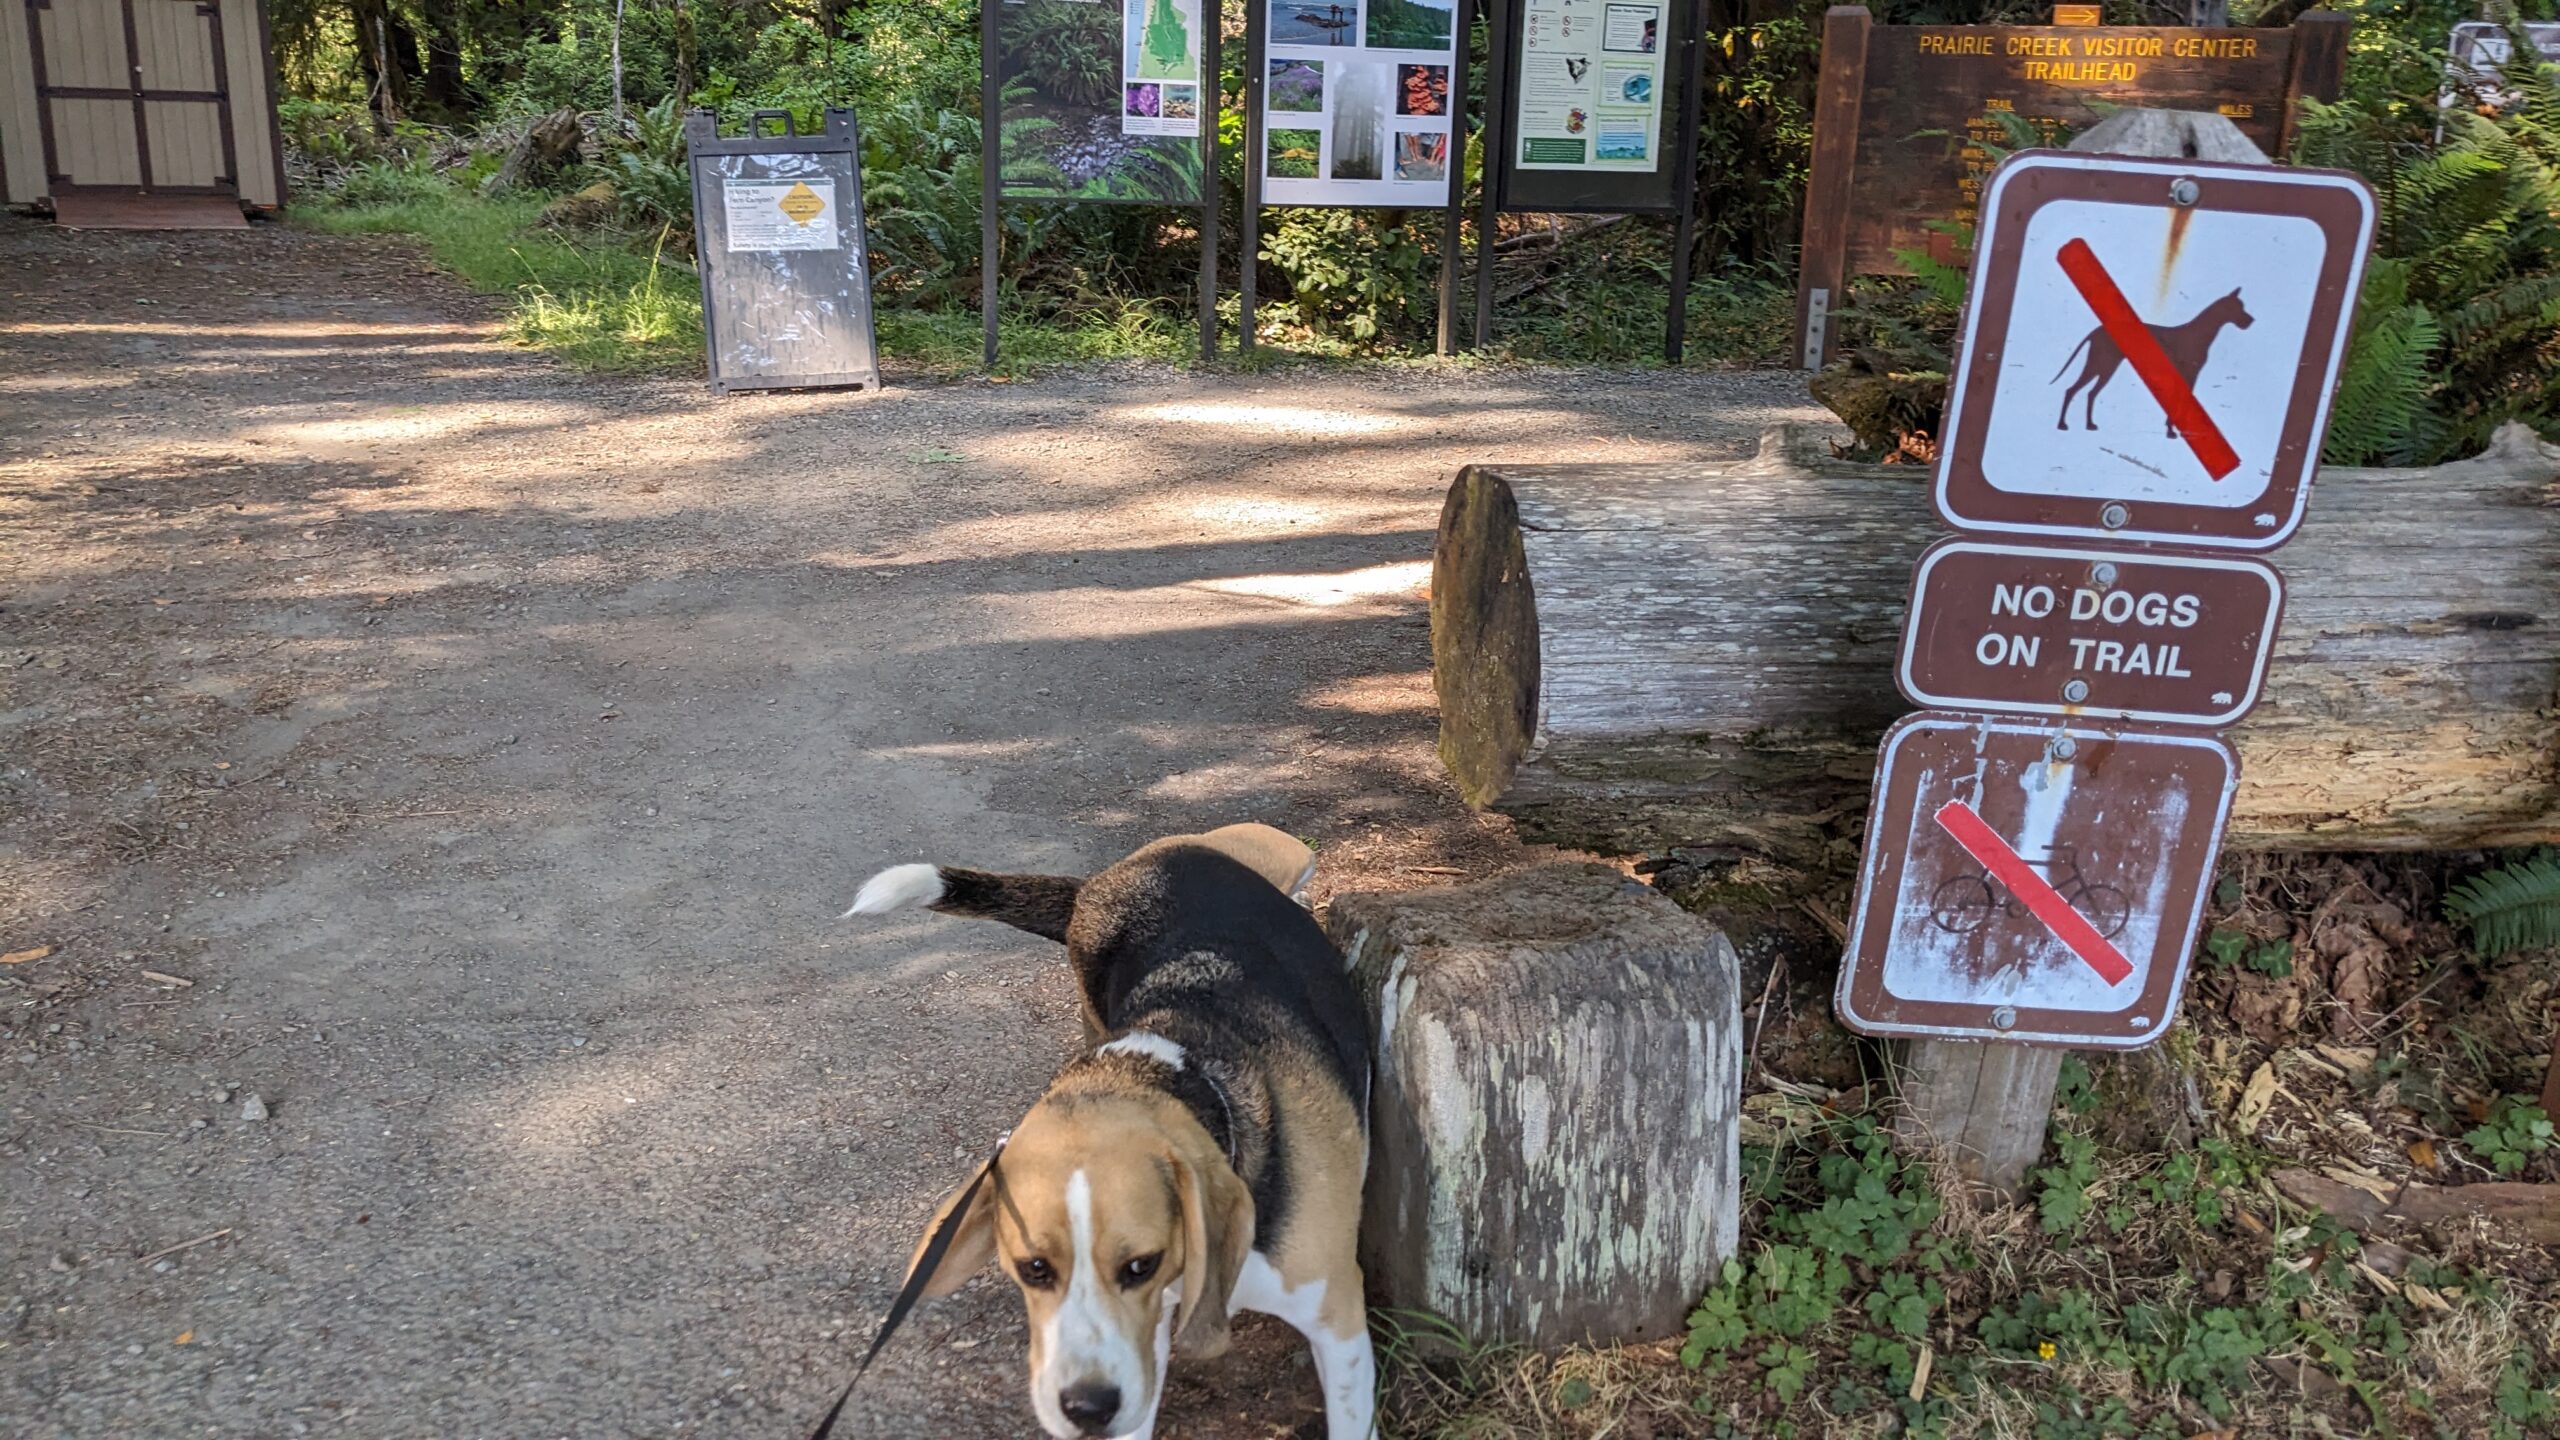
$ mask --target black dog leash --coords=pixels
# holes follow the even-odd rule
[[[892,1304],[856,1370],[808,1439],[828,1440],[855,1387],[916,1304],[953,1243],[970,1210],[977,1192],[995,1173],[1006,1140],[999,1140],[996,1148],[929,1239],[907,1279]]]

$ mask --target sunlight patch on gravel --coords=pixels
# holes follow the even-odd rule
[[[1379,564],[1348,572],[1308,574],[1271,574],[1210,579],[1197,582],[1197,587],[1229,594],[1281,600],[1300,605],[1331,607],[1390,596],[1419,598],[1430,576],[1431,560]]]
[[[341,418],[282,421],[245,434],[254,441],[297,449],[372,442],[453,438],[489,427],[571,426],[587,419],[584,407],[535,402],[495,403],[481,399],[463,403],[429,406],[361,407],[358,413]]]
[[[1334,523],[1340,516],[1335,508],[1326,505],[1256,496],[1233,496],[1199,500],[1183,508],[1186,517],[1197,521],[1250,532],[1278,533],[1293,527]]]
[[[1437,704],[1428,669],[1357,677],[1318,687],[1302,697],[1310,708],[1337,710],[1358,715],[1381,716],[1434,712]]]
[[[1238,430],[1259,431],[1272,436],[1338,436],[1388,434],[1427,423],[1394,415],[1341,413],[1295,405],[1263,405],[1226,402],[1168,402],[1148,405],[1122,406],[1104,413],[1111,419],[1189,426],[1206,425]]]
[[[1254,762],[1235,760],[1172,774],[1147,787],[1144,793],[1153,799],[1194,803],[1225,800],[1236,797],[1267,797],[1286,793],[1303,780],[1298,766],[1289,762]]]

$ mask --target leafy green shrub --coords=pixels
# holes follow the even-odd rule
[[[864,198],[874,292],[904,303],[932,307],[964,303],[976,290],[980,249],[980,127],[974,117],[909,99],[863,121]],[[1023,213],[1031,207],[1016,206],[1003,216],[1019,251],[1037,244],[1030,227],[1045,229],[1055,216]]]
[[[1261,257],[1284,282],[1302,323],[1318,335],[1341,335],[1362,342],[1417,332],[1435,313],[1438,268],[1435,251],[1424,245],[1411,224],[1389,224],[1351,209],[1289,209],[1275,211],[1266,216]]]
[[[288,95],[277,103],[277,116],[286,144],[296,153],[323,167],[345,167],[377,157],[381,151],[371,114],[364,106]]]
[[[2551,1147],[2554,1140],[2554,1122],[2539,1106],[2504,1095],[2495,1102],[2485,1122],[2463,1135],[2463,1143],[2503,1176],[2521,1173],[2532,1159]]]
[[[2378,48],[2375,76],[2334,107],[2308,103],[2295,158],[2300,163],[2354,169],[2372,182],[2380,205],[2377,251],[2323,458],[2332,463],[2430,463],[2478,452],[2498,425],[2518,418],[2560,434],[2560,223],[2560,77],[2529,63],[2509,67],[2508,80],[2525,102],[2501,115],[2417,105],[2417,97],[2435,92],[2441,59],[2430,47],[2393,39]]]
[[[631,116],[629,139],[613,154],[614,180],[622,218],[627,224],[690,234],[693,224],[692,183],[683,132],[683,118],[674,99],[670,98]]]

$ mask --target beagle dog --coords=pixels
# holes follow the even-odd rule
[[[1314,872],[1313,851],[1271,826],[1241,825],[1153,842],[1090,878],[998,874],[920,864],[887,869],[865,883],[848,915],[917,907],[999,921],[1065,945],[1083,997],[1088,1040],[1014,1130],[985,1184],[945,1198],[926,1234],[935,1235],[965,1200],[947,1255],[922,1293],[945,1296],[992,1260],[1019,1286],[1028,1310],[1031,1400],[1044,1431],[1056,1438],[1152,1436],[1172,1346],[1209,1357],[1227,1349],[1230,1316],[1245,1309],[1281,1317],[1312,1345],[1331,1440],[1371,1440],[1376,1376],[1356,1247],[1367,1156],[1368,1034],[1339,953],[1294,896]]]

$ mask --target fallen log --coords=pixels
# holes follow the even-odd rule
[[[1906,709],[1891,676],[1914,561],[1945,530],[1931,509],[1925,469],[1839,462],[1814,431],[1779,426],[1749,460],[1637,466],[1475,466],[1459,474],[1443,510],[1435,556],[1431,620],[1442,759],[1470,803],[1515,816],[1526,838],[1607,852],[1737,847],[1805,862],[1853,850],[1883,728]],[[2289,591],[2265,699],[2232,733],[2244,765],[2228,843],[2259,849],[2428,849],[2560,840],[2560,451],[2509,425],[2481,457],[2427,469],[2323,469],[2305,527],[2276,557]]]
[[[2485,1182],[2444,1188],[2413,1181],[2392,1187],[2387,1195],[2305,1170],[2289,1169],[2275,1172],[2273,1182],[2288,1198],[2346,1221],[2360,1229],[2389,1228],[2430,1229],[2450,1223],[2484,1222],[2493,1236],[2510,1244],[2560,1245],[2560,1186],[2512,1182]]]

